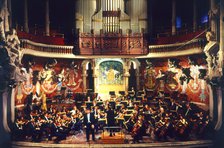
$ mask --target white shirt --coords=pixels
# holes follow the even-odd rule
[[[87,120],[89,124],[90,122],[90,113],[87,114]]]

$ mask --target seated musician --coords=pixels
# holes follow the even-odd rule
[[[49,140],[50,138],[51,131],[50,133],[50,131],[51,125],[53,121],[52,122],[52,117],[49,113],[48,115],[48,112],[44,112],[42,117],[38,119],[39,125],[42,125],[40,127],[41,133],[44,133],[45,132],[48,138]]]
[[[143,116],[139,115],[141,116],[138,116],[138,118],[136,122],[133,127],[131,135],[132,135],[133,139],[133,143],[137,143],[135,142],[139,143],[140,141],[138,140],[142,140],[142,135],[143,137],[142,132],[144,130],[143,127],[143,122],[144,120]]]
[[[64,134],[63,129],[61,126],[61,124],[59,120],[55,120],[52,124],[51,129],[51,137],[56,136],[55,143],[59,143],[61,140],[66,139],[66,134]]]
[[[134,110],[137,112],[139,112],[139,106],[136,104],[134,104]]]
[[[81,123],[82,125],[80,118],[79,119],[77,114],[74,114],[73,116],[72,114],[70,126],[72,131],[80,131],[81,129]]]
[[[50,114],[54,113],[53,112],[54,107],[53,106],[52,103],[48,109],[48,113]]]
[[[67,109],[64,105],[61,110],[61,114],[66,114],[67,113]]]
[[[72,116],[76,114],[78,109],[77,108],[76,104],[70,112]]]
[[[148,113],[149,111],[149,105],[147,104],[145,104],[143,109],[143,113]]]
[[[133,106],[133,101],[131,100],[128,101],[128,106],[131,107]]]
[[[124,113],[120,112],[119,112],[117,116],[115,118],[117,123],[121,128],[123,126],[124,118]]]
[[[163,107],[160,107],[159,110],[158,116],[160,117],[164,117],[165,115],[165,111]]]
[[[170,110],[172,111],[176,111],[176,104],[174,99],[171,99]]]
[[[30,134],[31,132],[32,137],[32,141],[35,141],[36,142],[41,140],[41,134],[39,126],[36,124],[35,119],[31,119],[31,121],[30,121],[28,126],[29,130]]]
[[[129,131],[127,132],[131,132],[133,128],[135,123],[136,123],[136,119],[135,116],[131,116],[125,123],[124,121],[124,125],[126,129],[127,130]]]
[[[126,111],[125,105],[123,104],[122,104],[120,109],[119,112],[120,113],[124,114]]]
[[[87,102],[91,102],[92,101],[89,95],[86,100]]]
[[[23,118],[22,116],[21,118],[17,118],[15,121],[13,128],[13,133],[12,131],[13,135],[13,138],[15,138],[15,140],[19,140],[22,139],[23,135],[24,137],[24,125],[25,123],[22,118]]]

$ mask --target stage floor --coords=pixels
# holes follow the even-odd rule
[[[143,136],[143,139],[139,142],[141,143],[133,144],[133,143],[131,135],[126,133],[115,133],[115,136],[111,137],[110,137],[108,132],[103,133],[101,132],[95,135],[96,139],[96,141],[92,141],[91,136],[90,134],[90,141],[86,143],[86,138],[84,130],[74,135],[66,136],[68,137],[64,140],[63,140],[56,144],[54,141],[55,137],[50,141],[47,140],[47,138],[42,138],[42,141],[37,143],[35,142],[31,142],[31,138],[24,141],[16,141],[12,142],[12,147],[16,148],[33,147],[80,147],[78,148],[85,147],[137,147],[135,148],[144,147],[213,147],[213,141],[211,140],[202,140],[190,139],[190,141],[179,141],[172,139],[168,139],[165,141],[156,141],[152,139],[148,136]],[[117,144],[116,140],[118,140]]]
[[[43,143],[24,142],[12,142],[12,148],[53,148],[76,148],[117,148],[130,148],[128,147],[135,148],[149,148],[154,147],[159,148],[157,147],[164,148],[205,148],[213,148],[213,141],[209,140],[202,140],[198,141],[193,141],[175,142],[161,142],[149,143],[131,144],[98,144],[90,142],[91,143],[75,144],[61,144]]]

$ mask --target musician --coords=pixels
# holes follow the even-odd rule
[[[131,132],[134,126],[134,125],[136,122],[135,116],[131,116],[125,123],[124,121],[124,125],[127,131],[128,130],[130,132]]]
[[[56,120],[52,123],[51,129],[51,133],[50,137],[51,135],[50,139],[54,136],[56,136],[55,143],[59,143],[61,140],[66,139],[66,134],[65,134],[61,125],[61,123]]]
[[[88,108],[87,107],[86,112],[84,116],[84,123],[86,130],[86,139],[88,143],[89,141],[90,131],[92,134],[92,140],[95,141],[95,135],[94,131],[95,119],[94,114],[90,112],[90,108]]]
[[[77,106],[74,106],[72,110],[70,112],[72,116],[76,114],[78,109],[77,110]]]
[[[41,140],[41,134],[40,129],[37,125],[34,119],[31,119],[31,122],[29,122],[29,127],[28,125],[29,129],[30,134],[31,132],[32,137],[32,141],[35,141],[36,142]]]
[[[52,103],[48,109],[48,113],[50,114],[54,113],[53,112],[54,107],[53,106]]]
[[[125,105],[123,104],[122,104],[120,109],[119,112],[120,113],[124,114],[126,111]]]
[[[108,109],[106,112],[107,122],[108,127],[115,126],[115,113],[113,109],[112,111],[112,108],[109,104]],[[110,131],[110,136],[115,135],[115,133],[112,133],[115,131],[111,130]]]
[[[71,123],[70,127],[71,125],[71,130],[78,131],[82,130],[81,129],[82,121],[78,116],[77,114],[76,114],[71,117],[71,121],[70,125]]]
[[[171,99],[170,110],[172,111],[176,111],[177,106],[174,99]]]
[[[97,110],[99,109],[98,106],[94,106],[93,108],[93,112],[95,119],[95,123],[94,128],[95,126],[96,133],[98,133],[98,119],[100,118],[99,115],[100,117],[100,112]]]
[[[145,104],[143,110],[144,113],[148,113],[149,111],[149,105],[147,104]]]
[[[88,96],[86,101],[89,102],[91,102],[92,101],[90,97],[91,96]]]
[[[13,133],[12,131],[13,137],[14,138],[19,140],[23,137],[24,133],[24,128],[23,130],[24,126],[25,122],[24,122],[19,118],[18,117],[15,121],[13,128]]]
[[[144,130],[143,127],[143,118],[140,114],[140,117],[139,115],[136,123],[135,123],[133,128],[132,131],[131,136],[132,134],[133,139],[133,143],[137,143],[135,142],[139,143],[139,140],[142,140],[142,135],[143,137],[142,132]]]

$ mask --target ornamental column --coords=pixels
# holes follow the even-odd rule
[[[224,59],[223,55],[224,51],[223,52],[224,48],[224,6],[223,2],[220,6],[220,21],[219,19],[220,23],[220,42],[219,40],[220,44],[220,49],[218,55],[219,53],[219,62],[220,68],[223,68],[224,64],[223,66]],[[223,73],[222,69],[220,69],[221,75],[223,75]]]
[[[140,78],[141,74],[140,76],[139,71],[140,70],[136,69],[136,90],[140,90]]]
[[[176,0],[172,0],[172,35],[176,35]]]
[[[29,33],[28,20],[28,0],[24,0],[24,31],[27,33]]]
[[[9,28],[12,28],[12,15],[11,4],[11,0],[8,0],[8,4],[9,18]]]
[[[83,92],[86,92],[86,80],[88,79],[86,79],[88,75],[87,76],[86,71],[83,71],[82,77],[83,79]]]
[[[50,36],[50,24],[49,11],[49,0],[44,1],[46,2],[45,5],[45,34],[46,36]]]
[[[216,22],[216,15],[217,17],[216,10],[216,4],[215,0],[210,0],[210,6],[209,19],[210,21],[211,31],[215,33],[215,37],[217,36],[217,32],[216,34],[217,31]]]
[[[197,29],[197,0],[193,0],[193,31],[195,32]]]

